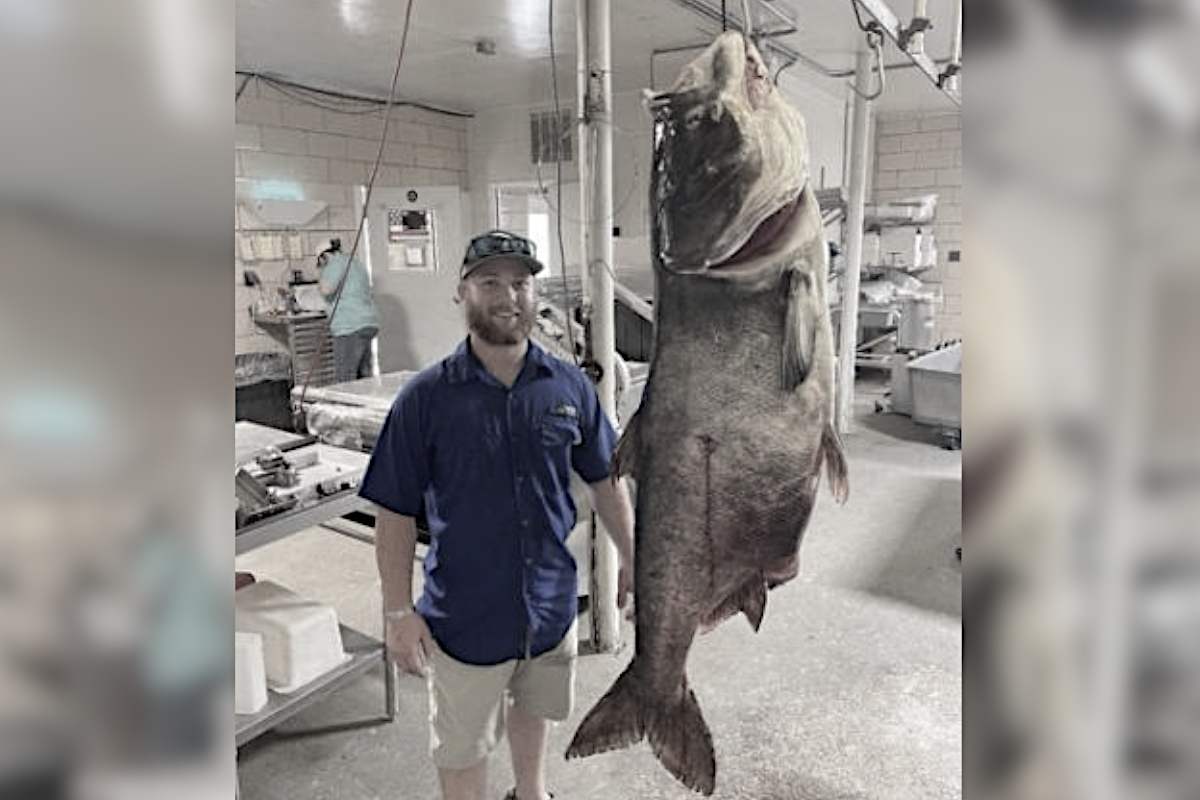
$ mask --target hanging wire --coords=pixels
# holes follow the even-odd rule
[[[353,115],[376,114],[386,106],[386,100],[325,89],[320,89],[293,82],[274,75],[254,72],[238,72],[248,80],[255,79],[297,102],[342,114]],[[416,101],[401,101],[393,100],[392,107],[407,107],[416,108],[433,113],[462,118],[472,118],[474,114],[466,112],[443,108]],[[245,87],[244,83],[237,93],[238,98]]]
[[[352,246],[347,256],[346,267],[335,290],[333,304],[328,313],[331,320],[338,306],[353,261],[358,251],[370,206],[370,201],[384,151],[391,119],[391,113],[405,50],[414,0],[408,0],[403,25],[399,49],[384,111],[384,123],[376,156],[363,199],[362,211],[358,221]],[[302,409],[305,396],[313,375],[319,364],[318,357],[314,356],[304,379],[296,409]],[[330,337],[330,328],[326,325],[315,351],[319,356]]]

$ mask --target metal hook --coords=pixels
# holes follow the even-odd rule
[[[883,49],[884,35],[877,21],[871,21],[866,27],[867,44],[874,51],[878,86],[874,92],[867,94],[860,92],[854,84],[850,85],[851,90],[867,101],[872,101],[881,96],[886,87],[886,76],[883,59]]]

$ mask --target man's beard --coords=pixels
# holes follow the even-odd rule
[[[527,340],[532,330],[534,322],[532,309],[520,308],[520,317],[515,327],[503,326],[490,318],[489,314],[483,307],[467,304],[466,310],[468,329],[487,344],[498,346],[520,345]]]

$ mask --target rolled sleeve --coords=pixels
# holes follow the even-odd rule
[[[572,467],[586,482],[593,483],[609,476],[617,439],[615,431],[602,408],[595,390],[591,383],[584,380],[581,384],[581,441],[572,450]]]
[[[359,495],[397,514],[416,517],[421,513],[423,494],[429,480],[428,460],[423,440],[423,427],[421,423],[421,393],[418,386],[408,386],[393,404],[377,441],[359,490]]]

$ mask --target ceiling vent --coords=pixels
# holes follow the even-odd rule
[[[563,108],[559,116],[553,111],[531,113],[530,121],[531,164],[551,164],[561,162],[565,163],[573,161],[574,145],[574,114],[572,108]]]

